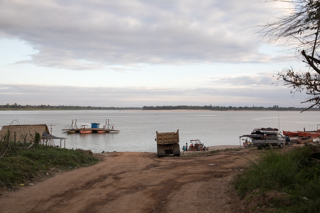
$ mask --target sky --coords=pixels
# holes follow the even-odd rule
[[[270,43],[262,39],[258,26],[272,22],[281,15],[288,13],[285,9],[291,6],[280,3],[271,3],[267,4],[260,0],[204,0],[200,1],[196,0],[121,0],[117,1],[101,0],[0,0],[0,105],[16,103],[22,105],[66,105],[116,107],[135,107],[173,105],[258,106],[307,107],[300,102],[307,100],[306,95],[298,93],[292,94],[289,88],[276,80],[277,73],[286,69],[306,70],[298,54],[288,51],[288,43]]]

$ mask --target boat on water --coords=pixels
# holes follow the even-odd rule
[[[316,131],[298,131],[298,136],[301,137],[306,137],[310,136],[314,138],[315,137],[320,137],[320,132]]]
[[[283,135],[289,136],[290,137],[294,137],[298,136],[298,131],[284,131],[283,129]]]
[[[78,128],[76,122],[77,124],[77,120],[72,120],[72,121],[71,125],[67,125],[67,127],[61,130],[68,134],[80,133],[83,134],[96,133],[100,134],[107,133],[118,133],[121,131],[119,130],[114,129],[114,125],[113,124],[109,124],[109,119],[107,119],[105,124],[102,129],[99,127],[100,123],[91,123],[91,128],[87,127],[89,125],[81,125],[81,128]]]
[[[72,134],[76,133],[78,129],[77,125],[77,121],[76,119],[71,121],[73,122],[69,125],[68,125],[63,129],[61,130],[68,134]]]
[[[88,129],[86,129],[86,126],[88,125],[82,125],[82,127],[79,132],[82,134],[87,134],[92,133],[92,130]]]
[[[75,130],[71,129],[73,130],[69,130],[68,129],[67,134],[72,134],[76,133],[76,130]]]
[[[92,132],[91,130],[80,130],[80,133],[83,134],[88,134]]]

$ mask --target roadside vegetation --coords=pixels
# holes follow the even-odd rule
[[[249,169],[243,172],[233,183],[234,187],[243,199],[248,212],[288,212],[292,213],[299,212],[319,212],[320,206],[320,165],[319,161],[320,157],[320,153],[315,153],[307,146],[305,146],[284,154],[271,150],[258,158],[257,162],[250,161],[251,165]]]
[[[85,166],[89,166],[98,162],[98,160],[92,156],[92,152],[90,151],[65,149],[49,146],[42,145],[38,143],[29,143],[11,142],[3,138],[0,142],[0,188],[12,189],[19,185],[24,185],[33,181],[40,177],[51,175],[52,172],[62,170],[69,170]]]
[[[191,157],[206,156],[214,154],[220,151],[221,150],[213,150],[211,151],[188,151],[182,152],[181,157]]]

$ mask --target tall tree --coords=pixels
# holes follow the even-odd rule
[[[309,103],[310,105],[306,110],[315,107],[320,108],[320,64],[319,47],[320,37],[319,33],[320,29],[320,0],[267,0],[265,1],[282,2],[292,5],[291,12],[287,16],[280,18],[275,22],[264,26],[263,31],[264,35],[275,40],[286,39],[296,45],[297,49],[301,54],[303,58],[303,62],[307,64],[308,70],[303,72],[299,72],[289,69],[278,73],[278,80],[283,80],[287,86],[291,88],[293,92],[304,92],[308,95],[308,99],[301,103]]]

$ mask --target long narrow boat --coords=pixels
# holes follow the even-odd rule
[[[309,136],[314,137],[320,137],[320,133],[316,131],[298,131],[298,136],[301,137],[305,137]]]
[[[286,136],[293,137],[298,136],[298,131],[284,131],[283,129],[283,135],[288,135]]]
[[[106,133],[106,130],[98,130],[97,133],[102,134],[102,133]]]

